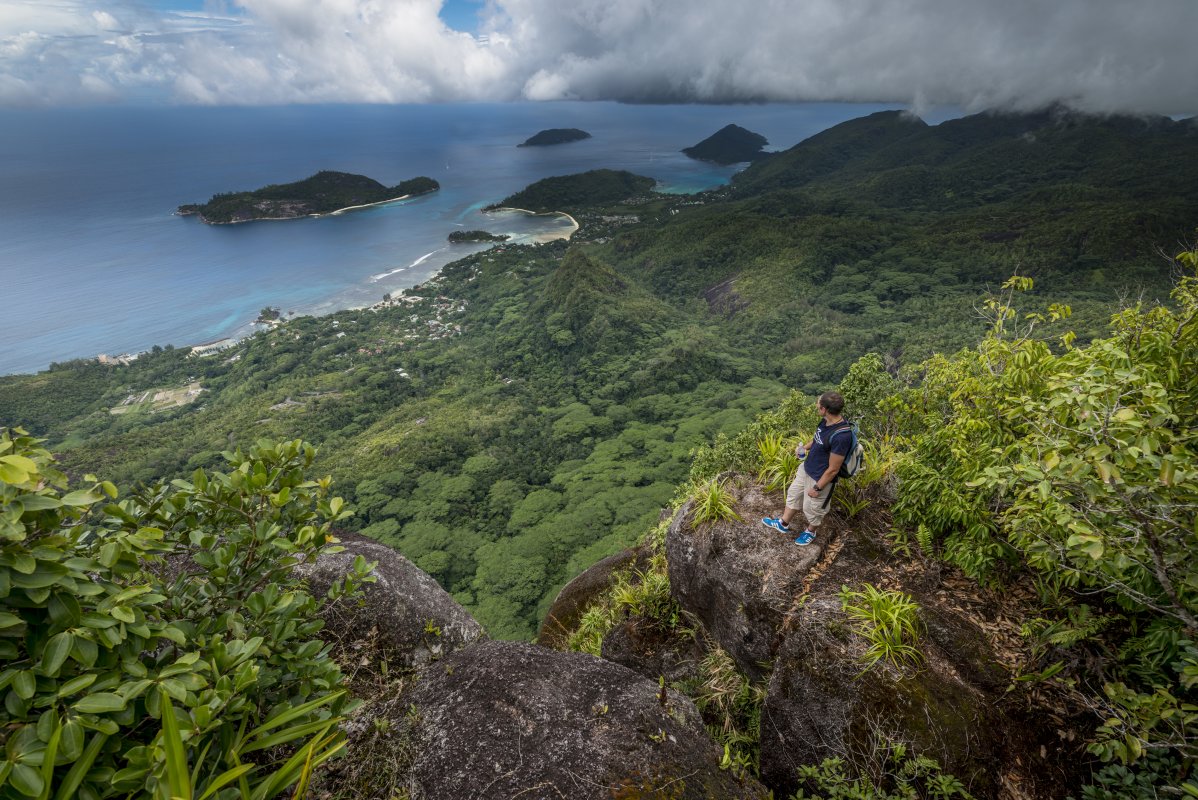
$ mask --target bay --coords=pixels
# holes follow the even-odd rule
[[[0,374],[36,371],[55,361],[145,350],[154,345],[186,345],[246,334],[261,307],[271,306],[304,315],[364,305],[428,279],[446,264],[484,246],[446,243],[450,231],[479,228],[513,234],[524,242],[562,222],[551,218],[485,214],[480,209],[544,177],[600,168],[626,169],[655,178],[661,191],[687,193],[726,184],[737,169],[693,161],[678,152],[732,122],[762,134],[781,150],[836,123],[891,106],[848,104],[656,106],[561,102],[557,103],[376,106],[182,107],[4,110],[0,120]],[[322,218],[215,226],[172,214],[178,204],[205,201],[213,194],[299,180],[323,168],[363,174],[389,185],[422,174],[441,182],[439,192],[398,203]],[[589,130],[594,138],[556,147],[516,148],[525,138],[549,126]]]

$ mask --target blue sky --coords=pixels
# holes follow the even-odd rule
[[[450,27],[460,31],[474,33],[478,25],[478,13],[483,4],[483,0],[444,0],[439,16]],[[201,12],[205,10],[205,0],[147,0],[146,5],[162,11],[178,11]]]
[[[1032,109],[1056,102],[1089,111],[1193,115],[1198,112],[1198,51],[1191,40],[1198,27],[1198,0],[741,0],[732,14],[723,0],[0,0],[0,106],[65,106],[101,103],[262,104],[362,102],[375,103],[540,100],[615,100],[633,102],[855,101],[958,106],[970,111],[992,108]]]

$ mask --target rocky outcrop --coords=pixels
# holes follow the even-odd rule
[[[797,768],[837,757],[864,775],[883,767],[887,743],[902,742],[910,754],[934,759],[978,798],[1054,797],[1073,784],[1071,764],[1083,759],[1082,736],[1073,737],[1085,724],[1051,708],[1034,690],[1011,692],[1011,672],[997,660],[995,641],[1019,640],[1018,627],[1005,626],[998,640],[994,601],[968,579],[944,575],[941,567],[892,551],[880,534],[889,528],[885,513],[846,521],[832,514],[814,544],[803,549],[760,525],[760,517],[777,515],[782,501],[781,493],[765,495],[749,478],[734,476],[726,482],[740,520],[694,525],[688,504],[681,508],[667,531],[666,548],[671,594],[687,614],[702,625],[696,641],[712,641],[728,652],[742,672],[766,687],[760,727],[760,777],[776,797],[788,797],[800,788]],[[918,664],[898,667],[884,660],[866,666],[867,641],[846,614],[839,593],[844,586],[860,591],[864,584],[909,595],[919,607]],[[679,636],[655,637],[651,622],[633,618],[614,628],[603,641],[603,653],[642,672],[671,670]]]
[[[351,764],[341,765],[343,788],[362,798],[392,797],[401,789],[412,800],[455,798],[667,798],[700,800],[767,797],[764,787],[751,779],[741,782],[719,767],[721,753],[706,734],[692,701],[615,664],[585,654],[556,652],[526,643],[487,641],[454,653],[430,666],[398,696],[369,706],[350,731],[350,756],[343,761],[378,765],[369,780],[346,773]]]
[[[538,635],[538,643],[547,647],[564,649],[571,633],[577,626],[587,607],[600,595],[610,588],[614,574],[623,569],[643,570],[648,568],[651,553],[646,546],[630,548],[601,560],[574,578],[561,589],[542,621]]]
[[[674,517],[667,534],[666,546],[671,592],[681,607],[701,621],[709,635],[730,654],[740,669],[757,681],[766,676],[788,615],[804,591],[804,580],[814,564],[819,560],[830,537],[826,534],[807,547],[796,546],[791,538],[760,525],[761,517],[776,516],[781,510],[781,497],[764,495],[756,483],[728,481],[741,521],[692,526],[689,502]]]
[[[961,678],[956,660],[931,641],[922,641],[923,662],[917,667],[897,668],[882,660],[866,670],[859,658],[865,648],[863,640],[849,629],[837,597],[817,594],[805,604],[774,664],[763,711],[761,765],[763,779],[777,792],[788,794],[799,788],[796,771],[799,766],[819,763],[829,757],[840,757],[857,764],[875,760],[880,739],[906,742],[913,752],[936,759],[946,771],[961,780],[976,797],[995,797],[1004,765],[1006,723],[993,695]],[[973,638],[968,623],[960,620],[962,638]]]
[[[359,556],[376,563],[374,574],[376,582],[364,585],[364,596],[362,602],[341,600],[323,605],[320,613],[326,624],[324,635],[358,658],[376,662],[384,658],[392,668],[416,666],[449,653],[485,636],[482,626],[429,576],[392,548],[357,533],[338,533],[344,552],[323,556],[315,563],[296,568],[308,583],[313,595],[319,598],[325,595],[332,583],[350,573],[353,560]]]

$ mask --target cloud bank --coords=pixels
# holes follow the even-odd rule
[[[863,101],[958,105],[967,108],[1033,108],[1059,101],[1083,110],[1183,114],[1198,113],[1198,49],[1189,42],[1198,26],[1198,3],[1193,0],[885,0],[591,0],[487,0],[476,33],[453,30],[439,16],[442,0],[210,0],[200,12],[157,11],[140,0],[0,0],[0,105],[64,105],[101,102],[161,102],[214,104],[600,99],[641,102]]]

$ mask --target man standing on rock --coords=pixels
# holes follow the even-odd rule
[[[797,545],[808,545],[815,540],[817,530],[828,511],[833,483],[852,446],[851,424],[845,421],[842,415],[844,404],[843,396],[836,392],[826,392],[817,400],[817,409],[822,418],[809,445],[799,444],[795,451],[799,458],[806,456],[786,494],[786,508],[780,518],[763,518],[762,523],[769,528],[788,534],[792,533],[789,523],[801,509],[806,522],[806,528],[794,540]]]

